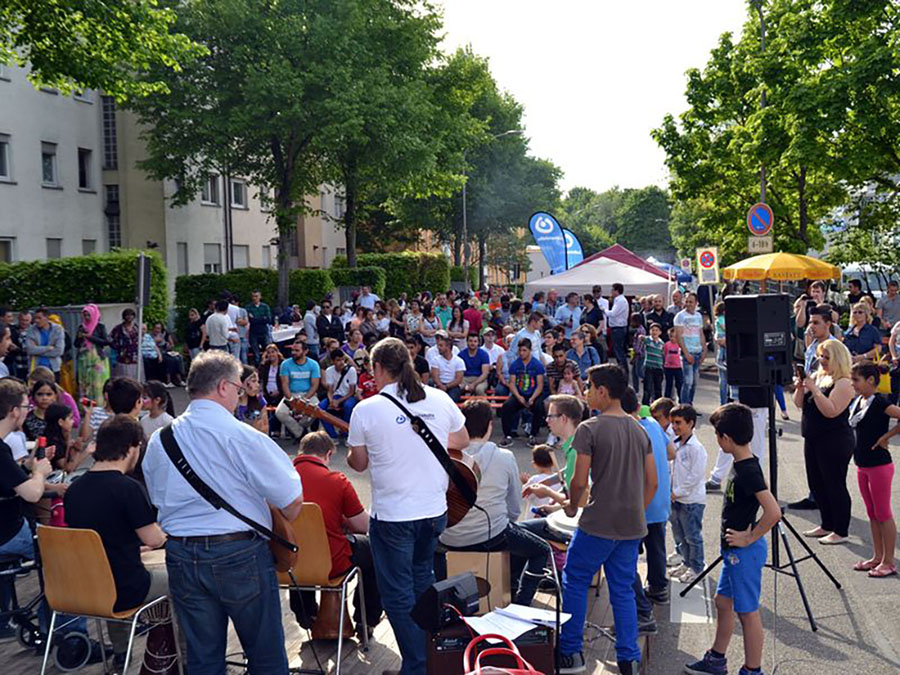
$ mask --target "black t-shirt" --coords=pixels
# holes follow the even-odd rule
[[[416,355],[414,359],[414,366],[415,372],[419,374],[420,378],[422,378],[430,372],[430,368],[427,359],[420,355]]]
[[[14,461],[11,448],[4,441],[0,439],[0,545],[4,544],[19,532],[23,524],[22,501],[14,489],[28,480],[28,476],[18,464]]]
[[[759,503],[755,493],[768,489],[758,458],[754,456],[747,459],[734,462],[732,472],[729,476],[724,494],[721,528],[721,539],[723,548],[729,548],[725,540],[725,533],[727,529],[742,531],[755,524]]]
[[[72,527],[92,529],[98,532],[104,544],[117,589],[117,598],[113,610],[122,611],[141,605],[146,597],[150,586],[150,575],[141,562],[140,553],[141,542],[135,530],[154,523],[156,519],[145,490],[137,481],[115,470],[105,471],[89,471],[71,484],[64,497],[67,524]]]
[[[882,394],[875,394],[862,419],[855,426],[856,440],[854,455],[854,461],[858,467],[872,467],[890,464],[892,460],[889,450],[883,448],[873,449],[878,439],[888,431],[890,418],[884,413],[890,404],[887,397]],[[863,402],[859,396],[850,406],[851,419],[857,407]]]

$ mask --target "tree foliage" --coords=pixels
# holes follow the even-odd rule
[[[174,72],[204,51],[186,35],[171,30],[175,20],[174,10],[163,7],[155,0],[5,0],[0,5],[0,63],[16,63],[30,68],[29,78],[38,86],[54,87],[66,93],[81,89],[101,89],[120,100],[167,90],[164,78],[134,76],[154,67]]]

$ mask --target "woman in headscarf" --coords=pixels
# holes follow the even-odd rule
[[[105,326],[100,320],[101,316],[99,308],[94,304],[89,304],[83,307],[82,314],[83,320],[78,329],[74,343],[78,353],[77,360],[77,378],[80,396],[88,398],[96,402],[103,402],[103,385],[110,376],[110,369],[107,349],[110,344]]]

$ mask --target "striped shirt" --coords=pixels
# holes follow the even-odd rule
[[[645,351],[645,357],[644,368],[663,370],[663,356],[664,342],[660,339],[654,340],[648,336],[644,341]]]

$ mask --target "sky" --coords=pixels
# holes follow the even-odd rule
[[[692,67],[702,68],[723,32],[739,33],[746,17],[746,0],[437,0],[443,8],[445,33],[443,47],[447,52],[470,44],[474,52],[489,59],[491,70],[500,87],[509,92],[524,106],[524,125],[533,155],[551,160],[565,172],[561,184],[564,191],[580,185],[600,192],[613,187],[634,188],[655,184],[664,187],[668,180],[664,153],[650,136],[650,131],[660,125],[666,112],[677,115],[685,110],[685,72]]]

